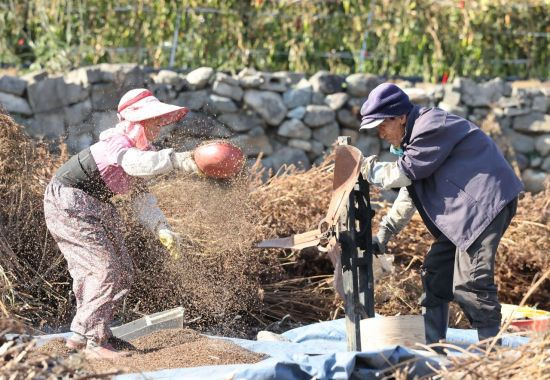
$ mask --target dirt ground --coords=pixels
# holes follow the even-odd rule
[[[135,348],[128,357],[117,359],[116,362],[107,360],[86,360],[81,353],[75,354],[66,348],[62,339],[55,339],[49,342],[35,350],[35,356],[44,354],[64,357],[68,366],[79,369],[82,374],[94,374],[135,373],[174,368],[182,368],[213,365],[238,364],[246,364],[260,362],[265,356],[244,349],[230,342],[220,339],[214,339],[206,337],[193,330],[184,328],[159,331],[130,341]]]

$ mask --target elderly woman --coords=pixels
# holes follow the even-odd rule
[[[99,141],[75,155],[59,168],[46,189],[44,199],[44,209],[47,226],[67,262],[69,272],[73,280],[73,289],[77,302],[76,313],[71,325],[72,336],[67,340],[67,346],[72,349],[85,349],[86,355],[93,358],[116,358],[128,354],[113,347],[110,326],[116,305],[129,291],[132,281],[133,270],[131,260],[124,244],[121,219],[110,199],[113,195],[131,192],[136,218],[147,228],[157,235],[174,259],[180,257],[177,235],[172,232],[153,195],[146,191],[143,179],[177,170],[194,173],[200,173],[190,152],[175,152],[171,149],[153,150],[150,142],[157,138],[161,127],[181,119],[189,112],[186,108],[162,103],[147,89],[135,89],[128,92],[121,98],[118,108],[119,123],[115,127],[102,132],[99,137]]]

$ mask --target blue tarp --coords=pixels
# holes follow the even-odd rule
[[[251,351],[268,355],[267,359],[255,364],[227,365],[169,369],[138,374],[119,375],[114,378],[120,380],[159,379],[195,379],[199,380],[214,379],[256,379],[261,380],[282,379],[377,379],[388,368],[397,364],[411,361],[415,363],[410,374],[420,376],[428,374],[431,370],[426,364],[436,368],[441,359],[399,346],[392,346],[379,350],[367,350],[360,352],[346,352],[346,340],[345,319],[316,323],[282,333],[290,342],[259,341],[221,337],[213,337],[227,340]],[[449,343],[464,347],[477,342],[477,334],[476,330],[449,329],[447,336]],[[528,339],[514,336],[504,336],[502,345],[515,346],[525,343]],[[67,334],[56,334],[38,337],[39,343],[55,337],[66,337]]]
[[[262,380],[281,379],[376,379],[389,367],[396,364],[414,360],[415,364],[411,371],[411,375],[425,376],[430,370],[426,363],[436,368],[440,359],[423,355],[417,351],[398,346],[391,346],[381,350],[366,350],[362,352],[346,352],[346,340],[345,319],[338,320],[316,323],[288,331],[282,334],[291,342],[271,342],[219,337],[214,337],[228,340],[251,351],[265,354],[270,357],[256,364],[213,366],[163,370],[138,374],[119,375],[116,380],[159,379],[255,379]],[[473,330],[449,329],[447,339],[450,343],[466,347],[477,342],[477,332]],[[526,342],[525,338],[504,336],[502,345],[515,346]]]

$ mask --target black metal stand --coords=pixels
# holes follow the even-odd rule
[[[374,317],[374,283],[373,272],[372,219],[374,215],[370,202],[369,189],[369,184],[359,175],[358,181],[350,195],[347,209],[340,219],[341,225],[339,239],[341,246],[341,253],[343,277],[343,285],[345,296],[345,305],[346,325],[349,351],[361,351],[360,319]]]

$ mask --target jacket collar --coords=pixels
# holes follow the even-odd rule
[[[412,130],[416,120],[419,116],[421,107],[417,105],[414,105],[410,112],[407,115],[407,120],[405,128],[405,135],[402,141],[402,145],[405,146],[408,144],[412,133]]]

